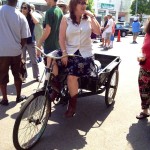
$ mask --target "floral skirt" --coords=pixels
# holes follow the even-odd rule
[[[68,62],[66,67],[64,67],[64,66],[61,61],[62,60],[57,60],[56,59],[57,63],[59,69],[59,71],[60,73],[63,68],[63,72],[67,73],[69,75],[73,75],[78,77],[85,76],[90,76],[95,70],[94,57],[91,57],[83,58],[80,53],[78,49],[74,54],[79,56],[72,56],[74,57],[70,56],[68,58]],[[56,56],[60,57],[58,56],[62,56],[62,53],[59,49],[56,54],[55,52]],[[80,56],[82,57],[77,57]]]

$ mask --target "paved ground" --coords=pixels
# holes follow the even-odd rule
[[[142,45],[143,41],[143,37],[138,37],[138,44],[133,45],[129,43],[131,42],[133,37],[129,36],[124,38],[121,38],[121,42],[114,42],[114,48],[108,51],[103,51],[99,48],[99,44],[94,44],[94,49],[95,53],[102,53],[110,55],[116,55],[121,57],[122,61],[119,68],[120,74],[119,85],[116,97],[114,107],[106,108],[104,101],[104,94],[87,97],[79,99],[77,107],[77,114],[74,118],[70,119],[65,119],[62,117],[64,112],[66,108],[61,106],[53,107],[53,111],[52,116],[49,120],[47,128],[39,143],[32,149],[35,150],[77,150],[81,149],[86,150],[150,150],[150,127],[149,120],[139,121],[134,117],[140,112],[140,101],[137,82],[139,66],[136,60],[137,55]],[[8,92],[10,104],[8,107],[4,107],[0,106],[0,150],[16,150],[13,146],[12,139],[12,132],[15,119],[20,108],[20,104],[15,105],[15,92],[11,76],[10,82],[8,88]],[[30,95],[37,86],[37,83],[33,82],[32,75],[31,67],[29,67],[29,73],[28,82],[23,85],[22,93],[26,95]],[[42,73],[43,67],[42,62],[40,65],[40,70]]]

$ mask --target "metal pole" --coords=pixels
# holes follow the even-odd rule
[[[135,15],[137,15],[138,5],[138,0],[136,0],[136,6],[135,11]]]

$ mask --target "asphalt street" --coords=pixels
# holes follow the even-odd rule
[[[104,99],[104,92],[103,94],[86,97],[78,99],[77,109],[77,113],[75,117],[70,119],[65,119],[63,115],[67,107],[57,106],[53,106],[52,111],[52,115],[49,120],[46,130],[43,135],[39,142],[32,150],[150,150],[150,118],[146,119],[142,121],[137,120],[135,116],[141,112],[140,103],[140,99],[138,91],[138,75],[139,67],[138,63],[136,59],[139,51],[141,49],[144,37],[140,36],[137,40],[138,44],[130,44],[132,41],[132,36],[128,36],[124,38],[121,38],[121,42],[114,42],[114,48],[107,51],[104,51],[99,47],[100,43],[93,43],[94,53],[99,53],[109,55],[121,56],[120,57],[122,61],[119,67],[119,83],[114,105],[108,108],[106,107]],[[22,104],[15,104],[15,89],[13,83],[13,78],[10,71],[10,81],[8,87],[8,97],[10,103],[8,107],[0,106],[0,150],[15,150],[12,140],[12,136],[13,126],[16,118]],[[38,85],[38,83],[33,81],[31,64],[28,59],[28,75],[27,82],[23,86],[22,90],[22,94],[28,96],[34,92]],[[39,63],[40,70],[41,76],[45,66],[41,63]],[[0,97],[1,100],[1,94]]]

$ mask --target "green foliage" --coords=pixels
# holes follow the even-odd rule
[[[137,14],[150,14],[150,0],[138,0]],[[136,0],[134,0],[132,3],[131,8],[130,6],[131,12],[129,12],[133,15],[137,15],[135,14],[136,6]]]
[[[94,4],[93,0],[88,0],[87,10],[89,10],[94,13],[93,6]]]

